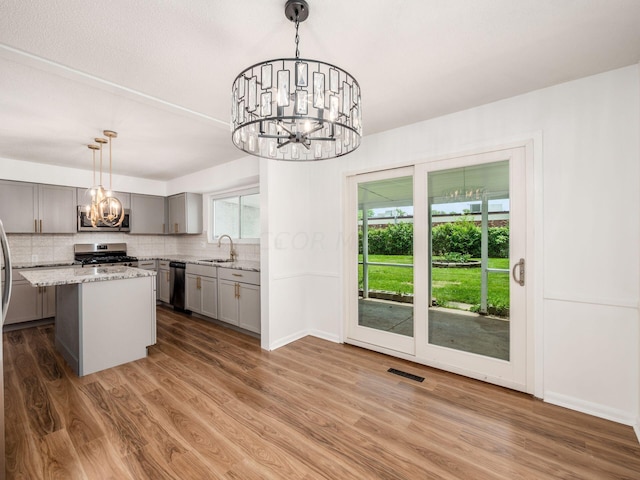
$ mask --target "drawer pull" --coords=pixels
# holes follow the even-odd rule
[[[242,274],[232,273],[233,276],[239,277],[243,277],[243,276]]]

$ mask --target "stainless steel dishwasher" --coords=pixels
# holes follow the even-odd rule
[[[185,307],[185,274],[186,264],[183,262],[176,262],[172,261],[169,265],[170,269],[170,304],[175,308],[173,309],[184,311]]]

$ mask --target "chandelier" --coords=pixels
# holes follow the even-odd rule
[[[124,210],[120,201],[112,194],[112,153],[111,140],[117,137],[117,133],[110,130],[104,130],[103,135],[110,139],[100,138],[94,139],[97,144],[91,144],[87,147],[93,151],[93,185],[91,189],[91,203],[86,208],[87,216],[90,220],[93,227],[100,225],[104,225],[114,227],[119,227],[124,219]],[[102,155],[103,145],[109,143],[109,190],[105,190],[102,184]],[[100,170],[99,184],[96,184],[96,162],[95,155],[96,150],[100,151]]]
[[[232,99],[231,126],[233,143],[240,149],[252,155],[280,160],[299,161],[309,161],[333,158],[350,153],[360,145],[362,132],[361,109],[361,94],[358,82],[347,72],[334,65],[320,61],[299,58],[299,24],[308,18],[309,8],[306,0],[287,0],[285,7],[285,16],[295,24],[295,58],[284,58],[265,61],[251,66],[237,76],[232,85]]]

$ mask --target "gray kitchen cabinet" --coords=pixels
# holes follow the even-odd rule
[[[182,193],[174,195],[168,197],[168,225],[169,223],[168,233],[173,234],[202,234],[202,195],[194,193]]]
[[[139,260],[138,263],[138,267],[136,268],[153,271],[157,270],[157,264],[156,260]]]
[[[13,270],[12,294],[4,325],[8,325],[54,317],[56,304],[55,287],[32,287],[30,283],[21,276],[19,272],[25,270]]]
[[[158,263],[157,286],[157,299],[165,303],[170,304],[170,272],[169,261],[165,260],[159,260]]]
[[[157,262],[154,258],[154,260],[140,260],[139,259],[137,268],[143,269],[145,270],[156,271],[157,273]],[[156,295],[157,297],[158,287],[159,289],[158,280],[158,275],[156,275]]]
[[[37,184],[11,181],[0,181],[0,217],[7,233],[32,233],[36,231],[37,223],[33,224],[36,218],[38,206],[37,195],[38,195]]]
[[[162,234],[167,233],[166,204],[167,201],[165,197],[137,194],[131,194],[131,221],[130,234]]]
[[[217,290],[216,267],[212,266],[204,265],[187,264],[185,277],[186,285],[186,302],[185,307],[192,312],[213,318],[217,318],[218,314],[217,307]]]
[[[77,229],[77,203],[76,188],[61,186],[9,181],[0,181],[0,217],[3,221],[7,233],[75,233]]]
[[[42,185],[38,185],[39,213],[39,233],[77,233],[77,209],[76,188],[53,185]]]
[[[259,272],[246,271],[226,268],[218,268],[218,319],[256,333],[261,333]]]
[[[116,197],[116,198],[121,202],[123,209],[131,209],[131,194],[127,192],[123,192],[113,191],[112,196]]]

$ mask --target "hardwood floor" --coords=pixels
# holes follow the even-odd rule
[[[311,479],[612,479],[640,479],[640,446],[631,428],[550,405],[518,393],[354,347],[308,337],[269,353],[261,350],[257,339],[159,307],[158,312],[158,344],[150,349],[148,358],[78,379],[53,348],[53,326],[38,327],[4,334],[6,455],[8,479]],[[386,372],[389,367],[426,377],[421,383]]]

